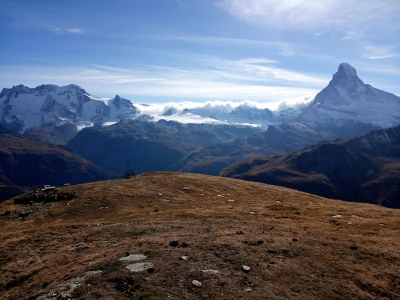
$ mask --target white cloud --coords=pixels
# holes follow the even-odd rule
[[[250,100],[276,103],[281,100],[316,94],[328,81],[324,81],[319,78],[283,69],[234,61],[213,59],[208,62],[214,65],[214,69],[205,67],[201,68],[183,69],[155,66],[140,66],[130,69],[125,69],[99,65],[83,67],[59,67],[12,66],[0,68],[0,80],[6,88],[20,83],[31,86],[47,83],[62,85],[74,83],[84,87],[87,91],[101,96],[114,94],[162,98],[165,97],[179,99],[197,99],[202,101],[211,100]],[[301,83],[303,87],[297,87]]]
[[[174,102],[162,103],[146,105],[136,104],[142,113],[150,115],[154,117],[163,115],[167,111],[171,110],[175,116],[171,117],[176,119],[177,115],[182,118],[199,118],[197,117],[205,118],[211,115],[223,118],[222,116],[226,115],[239,106],[244,106],[254,108],[263,109],[267,108],[273,111],[284,110],[290,108],[295,108],[304,107],[314,99],[314,95],[310,95],[308,96],[288,99],[272,103],[272,102],[241,101],[226,101],[218,100],[202,102],[189,101],[179,102]],[[184,112],[185,109],[190,109],[193,113],[188,114]]]
[[[294,56],[297,48],[304,48],[307,46],[298,44],[280,41],[271,41],[250,39],[236,38],[225,37],[209,36],[169,36],[167,35],[162,37],[158,36],[152,36],[148,35],[147,37],[150,37],[158,39],[162,39],[180,41],[196,43],[206,43],[215,45],[216,44],[228,45],[247,46],[254,46],[270,48],[275,48],[279,50],[278,54],[282,56],[288,56],[286,57]]]
[[[72,34],[83,34],[84,32],[84,30],[80,28],[67,28],[66,31]]]
[[[365,48],[363,56],[366,58],[371,59],[382,59],[391,58],[399,55],[396,51],[396,47],[392,45],[369,45]]]
[[[400,1],[396,0],[286,0],[220,0],[221,6],[233,15],[248,22],[255,22],[272,28],[288,30],[320,32],[326,30],[338,30],[346,33],[346,37],[362,30],[368,31],[369,30],[393,28],[398,29],[400,26],[400,22],[398,17],[400,10]]]

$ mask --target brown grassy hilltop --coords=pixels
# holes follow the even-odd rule
[[[109,181],[62,187],[54,195],[26,194],[0,204],[0,299],[9,299],[167,299],[400,299],[400,211],[367,204],[349,203],[324,198],[280,187],[226,178],[201,175],[160,172],[143,174],[134,179]],[[126,268],[133,265],[147,270],[133,273]],[[193,279],[202,282],[201,287],[193,285]]]

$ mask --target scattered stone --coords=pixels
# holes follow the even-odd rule
[[[202,286],[202,282],[201,282],[197,280],[193,280],[192,283],[193,286],[200,287]]]
[[[245,234],[244,233],[243,231],[237,231],[236,234],[241,235]]]
[[[231,199],[229,199],[228,202],[235,202],[235,200]]]
[[[352,245],[349,247],[351,250],[358,250],[358,246]]]
[[[283,203],[281,201],[277,200],[277,201],[274,202],[278,203]]]
[[[169,246],[172,247],[177,247],[179,244],[179,242],[174,240],[172,241],[170,241]]]
[[[185,260],[185,261],[189,260],[189,256],[184,256],[180,257],[181,260]]]
[[[251,268],[249,266],[243,265],[242,264],[242,269],[245,273],[249,273],[249,272]]]
[[[217,195],[217,197],[224,197],[221,195]]]
[[[190,188],[189,188],[185,186],[184,188],[183,186],[183,190],[190,190]]]
[[[162,201],[167,202],[171,201],[168,199],[162,199]]]
[[[247,214],[252,215],[256,215],[256,212],[250,212]]]
[[[127,265],[125,268],[132,272],[140,272],[147,271],[154,268],[154,264],[153,263],[145,262],[143,263],[138,263]]]
[[[220,272],[218,270],[210,269],[206,269],[204,270],[200,270],[201,272],[205,273],[216,274]]]
[[[189,246],[186,242],[182,242],[181,245],[182,248],[188,248]]]
[[[159,197],[160,196],[164,195],[162,193],[158,193]]]
[[[254,290],[254,289],[250,287],[247,287],[243,290],[246,292],[253,292]]]
[[[292,240],[293,242],[297,242],[299,240],[297,238],[293,238]]]
[[[128,255],[124,257],[122,257],[118,260],[123,261],[139,261],[147,259],[147,256],[143,254],[131,254],[127,253]]]
[[[341,215],[336,215],[332,216],[332,218],[341,218],[343,216]]]
[[[160,209],[155,209],[154,211],[155,213],[160,211],[158,210]]]
[[[88,277],[100,275],[104,271],[99,270],[95,271],[90,271],[83,274],[79,277],[76,277],[58,285],[47,293],[42,295],[35,299],[40,300],[51,300],[64,299],[68,299],[72,298],[72,296],[75,290],[85,282]]]
[[[102,207],[104,206],[98,208],[101,210],[104,209],[109,209],[108,205],[107,207]]]

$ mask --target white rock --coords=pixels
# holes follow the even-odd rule
[[[200,281],[194,280],[193,279],[192,284],[193,286],[200,287],[202,286],[202,283]]]
[[[184,188],[183,186],[183,190],[190,190],[190,188],[189,188],[185,186]]]
[[[341,218],[343,216],[339,215],[336,215],[332,216],[332,218]]]
[[[249,292],[253,292],[254,290],[250,287],[246,287],[244,290],[244,291]]]
[[[141,272],[146,271],[154,267],[154,265],[153,263],[145,262],[143,263],[139,263],[131,264],[127,266],[126,265],[126,269],[130,270],[132,272]]]
[[[179,259],[184,260],[188,260],[189,258],[189,256],[183,256]]]
[[[249,215],[256,215],[256,212],[249,212]]]
[[[130,254],[130,255],[122,257],[118,260],[122,261],[139,261],[147,259],[147,256],[143,254]]]
[[[246,272],[249,272],[251,268],[249,266],[243,265],[242,266],[242,270]]]
[[[216,274],[220,272],[217,270],[211,269],[207,269],[205,270],[200,270],[201,272],[206,273]]]

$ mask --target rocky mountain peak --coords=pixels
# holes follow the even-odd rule
[[[341,63],[338,68],[338,71],[334,74],[331,82],[330,85],[338,86],[342,88],[356,88],[358,89],[364,85],[363,81],[357,76],[357,73],[356,69],[349,64],[347,63]]]
[[[338,72],[336,72],[342,76],[352,77],[357,76],[357,72],[356,69],[349,64],[347,63],[341,63],[338,68]]]

